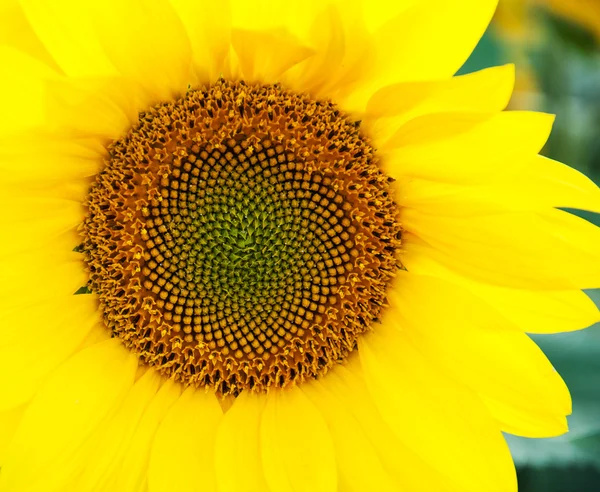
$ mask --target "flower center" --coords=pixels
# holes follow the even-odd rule
[[[385,291],[398,267],[397,253],[401,232],[397,207],[390,195],[391,180],[378,169],[376,153],[354,123],[331,103],[289,92],[276,85],[254,85],[221,81],[209,87],[190,91],[180,99],[151,108],[124,137],[110,144],[105,166],[92,184],[87,201],[88,212],[82,228],[84,256],[90,273],[89,288],[98,295],[105,325],[146,363],[184,383],[213,388],[220,395],[236,394],[243,389],[262,391],[273,386],[282,387],[324,374],[334,364],[343,362],[357,345],[357,340],[379,318],[386,303]]]

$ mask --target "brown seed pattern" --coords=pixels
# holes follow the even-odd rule
[[[180,99],[151,108],[123,138],[111,143],[104,169],[96,176],[87,200],[88,213],[82,227],[83,249],[90,274],[89,289],[98,294],[105,325],[146,363],[187,384],[212,388],[220,395],[236,394],[245,389],[263,391],[272,386],[282,387],[324,374],[331,365],[345,361],[361,334],[371,329],[386,304],[385,292],[398,266],[397,254],[401,235],[397,206],[391,198],[391,180],[380,171],[374,150],[359,130],[359,125],[340,112],[334,104],[287,91],[276,85],[248,85],[242,82],[221,81],[209,87],[190,91]]]

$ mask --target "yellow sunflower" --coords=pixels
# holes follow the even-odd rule
[[[598,321],[598,310],[580,289],[600,286],[599,229],[557,207],[600,211],[600,192],[587,178],[564,165],[538,156],[553,123],[551,115],[504,111],[515,81],[511,65],[453,78],[487,27],[497,4],[494,0],[306,1],[103,0],[22,0],[2,3],[0,156],[2,213],[0,389],[0,488],[3,492],[102,491],[336,492],[397,491],[515,491],[515,470],[501,431],[535,437],[563,434],[571,401],[563,381],[525,332],[546,333],[580,329]]]

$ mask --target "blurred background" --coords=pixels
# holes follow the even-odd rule
[[[517,83],[510,109],[532,109],[556,114],[557,118],[553,133],[543,152],[547,156],[569,164],[600,184],[600,0],[500,0],[500,5],[493,23],[476,50],[460,72],[465,73],[496,65],[513,62],[517,65]],[[584,331],[550,336],[535,336],[536,340],[568,384],[573,398],[573,415],[569,418],[570,434],[552,439],[530,439],[507,436],[518,469],[520,492],[600,492],[600,324]],[[600,226],[600,215],[575,211],[579,215]],[[600,306],[600,290],[587,292]]]

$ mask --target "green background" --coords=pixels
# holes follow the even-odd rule
[[[536,88],[528,108],[519,97],[519,105],[513,104],[512,109],[536,109],[556,114],[557,118],[553,133],[543,153],[548,156],[566,163],[580,170],[600,185],[600,46],[594,37],[580,27],[542,10],[532,12],[539,32],[537,43],[521,41],[519,46],[530,66]],[[551,439],[529,439],[512,436],[507,437],[517,467],[521,492],[600,492],[600,324],[580,332],[533,337],[568,384],[573,398],[573,413],[569,419],[570,433]],[[483,68],[510,62],[515,48],[515,39],[510,39],[496,26],[492,25],[471,57],[460,72],[466,73]],[[600,226],[600,215],[573,211],[578,214]],[[600,290],[587,292],[591,298],[600,306]]]

